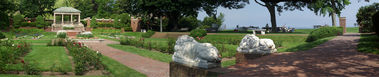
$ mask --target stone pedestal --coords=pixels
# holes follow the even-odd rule
[[[210,71],[209,69],[205,69],[193,67],[188,67],[179,63],[174,62],[170,62],[170,77],[211,77],[209,76],[214,77],[216,77],[218,73]]]
[[[247,63],[248,60],[252,60],[255,59],[268,55],[267,53],[266,55],[260,54],[251,54],[241,53],[237,52],[236,55],[236,64],[245,63]]]
[[[340,27],[344,28],[343,29],[343,33],[346,33],[346,17],[340,17],[339,19]]]

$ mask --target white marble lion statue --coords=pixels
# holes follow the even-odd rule
[[[221,57],[216,47],[212,46],[212,44],[208,43],[199,43],[191,37],[187,35],[182,35],[184,36],[180,36],[177,40],[174,49],[175,51],[173,56],[172,57],[173,61],[190,67],[195,67],[206,68],[206,69],[210,68],[219,67],[220,65]]]
[[[275,45],[273,41],[274,40],[268,39],[259,39],[258,37],[253,34],[249,34],[245,35],[243,39],[242,39],[238,48],[237,47],[237,51],[241,53],[258,54],[268,54],[276,52],[278,50],[275,47]]]

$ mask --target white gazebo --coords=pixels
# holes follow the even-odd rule
[[[54,15],[54,18],[52,26],[52,31],[64,30],[63,29],[63,27],[74,27],[74,30],[79,31],[84,31],[84,27],[82,23],[80,21],[80,15],[81,11],[71,7],[61,7],[53,11],[54,12],[53,17]],[[62,18],[58,18],[59,19],[61,20],[57,21],[57,20],[57,16],[59,16]],[[65,17],[66,17],[69,16],[69,19],[65,21]]]

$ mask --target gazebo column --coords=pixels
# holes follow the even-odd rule
[[[80,12],[78,15],[78,23],[80,23]]]
[[[62,21],[61,19],[62,22],[61,23],[63,27],[64,21],[64,14],[62,14]]]
[[[55,26],[56,22],[56,14],[54,12],[54,18],[53,23]]]
[[[72,13],[70,19],[71,17],[71,19],[70,23],[73,24],[73,15]]]

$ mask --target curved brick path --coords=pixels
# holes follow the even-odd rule
[[[94,42],[83,42],[87,45],[92,49],[98,51],[104,55],[109,57],[131,68],[148,76],[149,77],[168,77],[169,75],[169,64],[167,63],[162,62],[158,61],[148,58],[143,57],[138,55],[127,52],[125,52],[121,50],[115,49],[111,47],[107,46],[107,44],[119,44],[119,42],[118,42],[107,40],[104,41],[100,43]]]
[[[346,34],[342,36],[338,36],[332,40],[331,40],[312,49],[303,52],[285,53],[279,53],[253,60],[251,60],[246,64],[238,64],[227,68],[222,70],[233,71],[228,73],[221,75],[221,77],[234,77],[257,76],[267,76],[269,77],[276,76],[305,77],[312,77],[335,76],[339,77],[342,76],[347,76],[354,77],[367,76],[371,77],[375,76],[379,76],[379,55],[375,55],[358,52],[356,50],[359,38],[360,38],[359,34]]]

